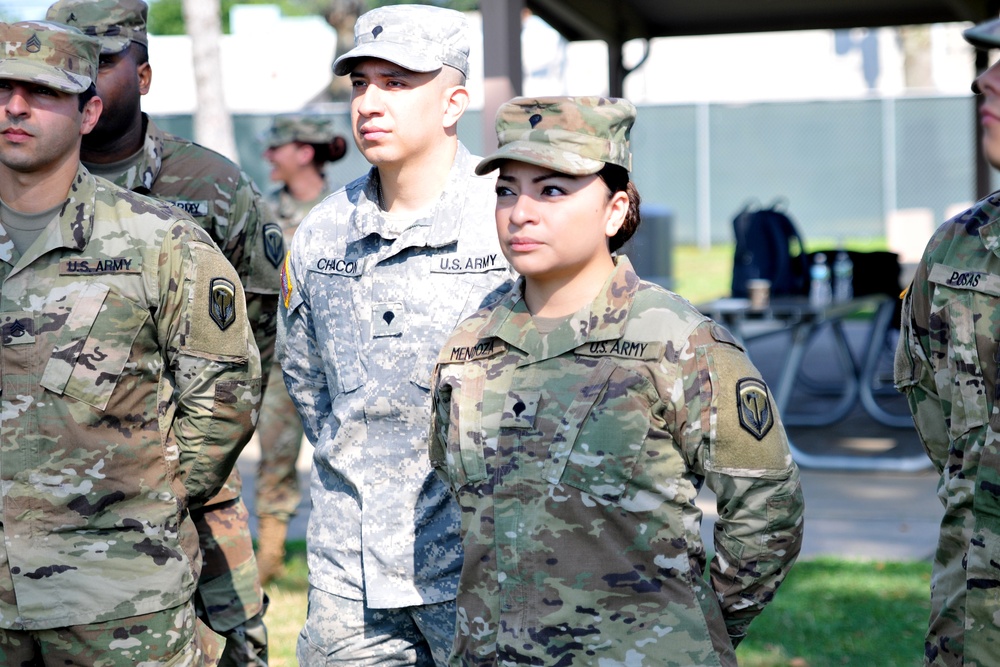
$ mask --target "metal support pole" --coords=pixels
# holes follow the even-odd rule
[[[497,144],[495,129],[495,117],[497,109],[508,100],[522,93],[521,31],[521,14],[525,0],[492,0],[481,3],[484,46],[484,105],[482,116],[483,154],[493,152]]]

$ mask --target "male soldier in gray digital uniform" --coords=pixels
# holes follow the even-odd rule
[[[283,268],[278,355],[287,385],[315,449],[311,485],[312,510],[308,529],[309,610],[296,652],[302,665],[326,664],[328,657],[365,665],[445,665],[454,634],[456,589],[461,566],[458,509],[448,489],[429,464],[427,437],[430,421],[430,378],[438,351],[458,321],[501,295],[497,288],[508,280],[508,268],[498,245],[494,217],[494,179],[473,174],[477,161],[458,140],[455,126],[470,102],[464,83],[468,73],[469,29],[462,13],[418,4],[378,8],[359,17],[355,27],[355,47],[335,61],[335,72],[352,80],[351,120],[355,142],[373,169],[320,203],[300,225]]]
[[[163,132],[141,111],[140,98],[150,87],[152,72],[148,59],[146,26],[147,6],[142,0],[59,0],[48,9],[47,19],[72,26],[99,39],[102,45],[97,87],[106,109],[93,132],[83,139],[81,158],[90,171],[128,189],[167,201],[189,213],[211,236],[238,273],[245,290],[248,313],[267,378],[273,354],[278,287],[278,268],[285,252],[280,228],[250,178],[228,159],[193,142]],[[267,639],[263,618],[265,606],[249,529],[249,514],[241,498],[241,481],[235,469],[222,491],[195,514],[205,561],[196,597],[198,611],[214,630],[227,638],[223,664],[257,666],[267,664]]]
[[[895,386],[906,395],[923,446],[941,476],[938,493],[945,507],[931,581],[931,613],[925,644],[925,665],[993,667],[1000,659],[1000,566],[997,555],[1000,550],[1000,401],[998,397],[998,323],[1000,319],[1000,192],[995,192],[938,228],[929,242],[903,303],[902,328],[896,355]],[[993,167],[1000,167],[1000,65],[995,64],[973,81],[973,91],[978,95],[983,134],[982,151]],[[964,31],[965,39],[978,49],[1000,48],[1000,20],[991,20]]]

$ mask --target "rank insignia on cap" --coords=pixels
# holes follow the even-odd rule
[[[762,380],[754,378],[744,378],[737,381],[736,392],[738,403],[737,410],[741,426],[753,435],[758,440],[762,440],[774,425],[774,415],[766,387]]]
[[[26,50],[30,53],[38,53],[41,49],[41,42],[37,35],[38,34],[33,34],[26,43]]]
[[[236,321],[236,289],[232,282],[224,278],[218,277],[212,279],[210,284],[209,315],[222,331],[226,329]]]
[[[277,268],[281,262],[284,256],[284,238],[280,227],[275,223],[266,223],[263,228],[263,240],[265,256],[272,265]]]

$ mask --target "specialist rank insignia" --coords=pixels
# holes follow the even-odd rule
[[[758,440],[762,440],[774,425],[774,413],[768,395],[767,389],[763,381],[755,378],[744,378],[737,381],[736,392],[738,404],[737,409],[741,426]]]
[[[263,228],[263,243],[265,256],[272,266],[277,268],[284,258],[284,238],[280,227],[275,223],[266,223]]]
[[[236,289],[232,282],[224,278],[218,277],[212,279],[210,284],[209,307],[211,319],[218,325],[221,330],[225,330],[236,321]]]

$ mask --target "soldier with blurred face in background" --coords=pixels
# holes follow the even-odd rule
[[[261,452],[255,486],[255,510],[258,520],[258,545],[257,560],[262,586],[284,573],[285,543],[289,524],[301,499],[300,488],[296,466],[303,437],[301,420],[285,388],[279,364],[273,364],[257,433]],[[266,196],[284,233],[286,244],[290,243],[296,229],[310,210],[334,190],[325,172],[326,165],[341,159],[346,153],[346,139],[335,133],[332,118],[309,114],[290,114],[275,117],[265,137],[264,157],[271,165],[270,179],[282,184]]]
[[[103,102],[94,94],[101,42],[65,26],[44,21],[0,25],[0,331],[2,426],[0,430],[0,486],[3,495],[0,548],[0,663],[7,665],[58,665],[215,664],[222,647],[217,637],[196,615],[192,600],[202,563],[194,514],[219,491],[253,430],[261,395],[262,369],[247,317],[242,280],[208,235],[178,209],[96,178],[80,162],[80,141],[98,124]]]
[[[90,171],[125,188],[167,201],[191,215],[210,235],[236,270],[246,295],[248,314],[261,355],[266,379],[273,353],[278,285],[278,268],[285,252],[281,231],[249,177],[227,158],[190,141],[163,132],[141,109],[140,99],[151,86],[152,70],[148,61],[146,25],[147,5],[141,0],[61,0],[50,7],[46,19],[69,25],[97,38],[102,45],[96,88],[106,107],[93,132],[83,138],[81,158]],[[235,469],[221,492],[194,515],[202,543],[204,565],[196,599],[200,616],[217,632],[227,637],[225,665],[262,665],[267,663],[266,630],[262,620],[266,604],[257,571],[249,525],[249,514],[241,498],[241,482]]]

